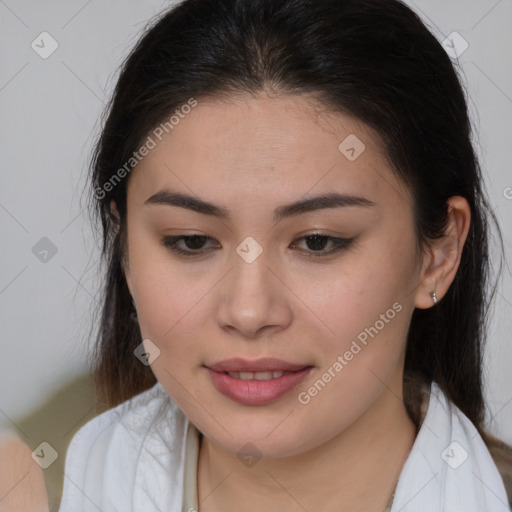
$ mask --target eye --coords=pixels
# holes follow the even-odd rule
[[[346,239],[334,237],[319,233],[308,235],[298,239],[299,241],[303,240],[306,241],[306,246],[311,249],[308,255],[310,257],[317,257],[328,256],[346,248],[351,244],[354,239]],[[326,251],[324,249],[327,243],[331,245],[331,249]]]
[[[204,235],[180,235],[178,236],[167,236],[162,239],[162,244],[175,253],[191,257],[203,254],[210,251],[201,250],[207,240],[213,240],[212,238]],[[184,242],[188,249],[183,249],[183,247],[178,245],[180,242]]]
[[[205,243],[213,238],[203,235],[178,235],[176,236],[167,236],[162,239],[162,244],[175,253],[189,257],[195,257],[200,256],[212,251],[214,249],[204,249]],[[306,241],[308,257],[318,257],[327,256],[347,248],[351,244],[354,239],[346,239],[329,236],[318,233],[314,233],[297,239],[299,241]],[[325,246],[330,243],[331,249],[326,251]],[[297,247],[293,243],[291,247]]]

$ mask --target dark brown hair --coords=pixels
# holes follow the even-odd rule
[[[434,308],[414,310],[408,334],[405,371],[413,380],[404,379],[404,394],[409,414],[418,422],[418,395],[413,393],[414,378],[437,383],[485,437],[482,371],[482,356],[488,313],[497,286],[489,288],[489,220],[495,224],[503,252],[503,242],[499,227],[484,192],[480,167],[471,142],[472,131],[464,91],[453,63],[439,42],[411,9],[397,0],[185,0],[166,12],[153,22],[124,62],[92,159],[92,210],[101,221],[103,258],[108,266],[94,364],[99,395],[110,407],[151,387],[156,381],[153,373],[134,356],[134,348],[141,343],[141,335],[132,313],[131,299],[122,268],[126,229],[126,185],[130,175],[111,186],[107,186],[154,128],[191,99],[271,92],[282,95],[314,94],[330,111],[353,115],[377,131],[384,143],[395,174],[412,190],[418,247],[443,235],[447,217],[447,200],[456,194],[467,199],[471,210],[471,224],[456,276],[447,293]],[[121,219],[117,236],[109,205],[115,200]]]

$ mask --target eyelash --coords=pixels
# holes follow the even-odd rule
[[[205,251],[200,252],[200,250],[193,251],[189,250],[184,250],[176,245],[182,240],[200,239],[211,240],[211,237],[204,235],[179,235],[177,236],[167,236],[162,239],[162,244],[173,252],[183,256],[191,258],[203,255]],[[296,240],[302,240],[316,237],[321,239],[325,239],[334,243],[334,248],[326,252],[310,252],[308,257],[315,258],[329,256],[348,247],[353,242],[354,238],[350,239],[344,239],[321,234],[322,233],[315,233],[302,237]]]

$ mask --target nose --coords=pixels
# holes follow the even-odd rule
[[[292,322],[292,311],[290,301],[290,292],[279,273],[279,269],[270,267],[264,252],[256,260],[249,263],[236,254],[233,258],[233,267],[223,281],[217,314],[220,327],[234,335],[249,339],[259,338],[284,329]]]

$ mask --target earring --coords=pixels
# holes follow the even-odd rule
[[[436,292],[435,291],[431,293],[432,301],[433,299],[434,304],[437,304],[438,300]]]

